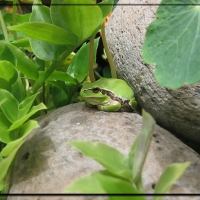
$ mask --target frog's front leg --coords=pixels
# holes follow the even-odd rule
[[[103,111],[111,112],[118,111],[120,110],[121,106],[121,104],[117,101],[112,100],[108,101],[108,102],[101,105],[97,105],[98,110]]]
[[[136,110],[137,108],[137,100],[136,102],[135,98],[132,98],[129,102],[129,104],[133,110]]]

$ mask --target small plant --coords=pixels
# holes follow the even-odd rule
[[[50,7],[45,6],[38,0],[33,1],[32,13],[23,15],[16,12],[17,8],[17,0],[13,0],[13,9],[12,13],[2,14],[0,9],[1,36],[4,38],[0,41],[0,141],[0,192],[7,193],[9,186],[9,180],[12,164],[15,156],[18,150],[25,140],[26,136],[35,128],[38,127],[38,123],[34,119],[45,113],[40,111],[45,109],[50,110],[69,104],[77,100],[78,92],[78,88],[88,75],[88,64],[89,54],[92,59],[92,64],[95,64],[95,56],[99,38],[93,40],[93,54],[90,53],[90,44],[85,42],[94,37],[101,27],[105,19],[112,9],[113,0],[106,0],[98,4],[91,0],[52,0]],[[75,56],[73,52],[78,48],[80,48]]]
[[[129,156],[127,157],[122,154],[117,150],[105,144],[98,142],[79,141],[75,141],[69,142],[70,145],[78,149],[82,153],[87,156],[95,160],[103,166],[106,170],[97,171],[87,175],[75,181],[69,185],[67,187],[64,191],[64,193],[75,193],[106,194],[145,194],[145,192],[142,181],[142,171],[143,167],[149,148],[152,137],[153,130],[155,123],[154,119],[148,113],[143,110],[142,114],[143,116],[143,124],[141,132],[138,135],[131,148],[129,152]],[[160,177],[155,187],[155,194],[163,194],[169,191],[172,186],[176,181],[184,172],[189,165],[189,162],[181,163],[175,163],[168,166]],[[133,197],[129,196],[129,199],[136,199],[145,200],[146,198],[142,196]],[[123,197],[112,196],[108,196],[108,200],[109,199],[117,200]],[[153,200],[159,200],[163,198],[160,196],[155,196]]]

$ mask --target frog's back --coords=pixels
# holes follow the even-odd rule
[[[110,78],[100,78],[100,79],[93,83],[93,87],[98,87],[109,90],[113,91],[115,94],[116,95],[122,98],[129,99],[131,99],[134,95],[134,93],[130,86],[123,80],[122,79]]]

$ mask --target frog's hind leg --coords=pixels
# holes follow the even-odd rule
[[[105,103],[102,105],[97,105],[97,109],[101,111],[112,112],[116,112],[120,110],[121,109],[121,105],[118,101],[110,100],[109,102]]]

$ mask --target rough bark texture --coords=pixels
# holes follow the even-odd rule
[[[142,6],[135,5],[129,6],[123,4],[133,3],[131,0],[119,0],[118,5],[115,9],[110,19],[106,28],[106,35],[109,47],[117,69],[118,76],[123,79],[126,80],[135,92],[136,98],[140,106],[150,113],[151,113],[158,123],[167,129],[191,141],[200,142],[200,84],[198,83],[192,86],[188,86],[186,85],[177,90],[173,90],[162,87],[156,82],[154,75],[154,67],[146,64],[142,59],[142,47],[148,25],[155,19],[155,14],[158,6],[153,5],[144,5],[150,3],[160,3],[160,0],[152,0],[146,1],[142,0],[134,1],[134,3],[145,4]]]

